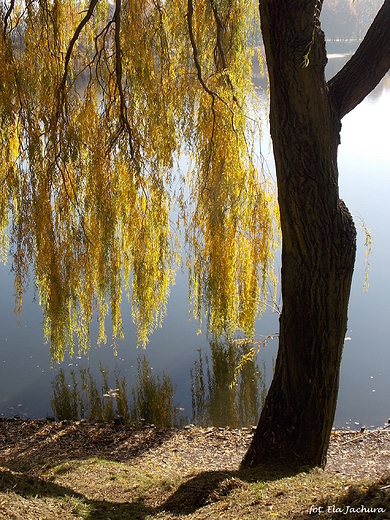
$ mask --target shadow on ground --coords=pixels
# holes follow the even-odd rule
[[[116,427],[112,424],[106,423],[91,424],[87,423],[73,423],[65,421],[58,423],[48,423],[44,421],[6,421],[1,423],[0,446],[0,464],[5,466],[12,470],[28,469],[37,459],[49,465],[56,465],[69,458],[82,460],[99,457],[112,461],[131,460],[159,446],[172,436],[172,429],[159,429],[152,427],[139,428],[127,427]]]
[[[110,518],[112,520],[124,520],[128,519],[137,520],[142,520],[148,515],[154,514],[155,510],[147,507],[142,499],[126,503],[113,502],[102,500],[91,500],[81,493],[76,492],[69,488],[39,478],[27,476],[26,475],[5,470],[0,470],[0,492],[6,493],[13,492],[24,498],[37,498],[72,499],[79,500],[88,509],[87,518],[97,520]]]
[[[172,492],[168,488],[163,492],[153,488],[155,496],[136,490],[127,492],[128,502],[122,501],[116,497],[110,500],[88,498],[82,491],[58,484],[37,476],[64,460],[80,461],[95,457],[118,462],[134,463],[135,458],[164,443],[173,433],[168,430],[164,431],[151,428],[136,431],[129,428],[117,429],[112,426],[99,426],[79,425],[76,429],[73,424],[51,425],[25,424],[23,434],[18,441],[16,431],[3,424],[0,437],[0,492],[6,495],[12,493],[27,499],[44,498],[79,501],[80,505],[88,512],[84,518],[99,520],[107,519],[116,520],[142,520],[157,517],[165,511],[172,520],[180,518],[184,515],[195,513],[209,504],[218,503],[237,489],[243,489],[253,482],[270,482],[296,475],[298,471],[262,468],[225,471],[204,471],[190,477]],[[332,497],[315,505],[322,507],[321,519],[353,518],[358,520],[381,519],[390,519],[390,476],[377,481],[368,487],[353,486],[342,495]],[[291,520],[312,520],[317,516],[306,511],[292,513]],[[255,500],[248,507],[253,508],[254,516],[265,507],[261,500]],[[0,502],[0,517],[5,508]],[[328,512],[328,506],[336,508]],[[362,511],[355,511],[363,506]]]
[[[115,502],[103,500],[91,500],[81,493],[60,485],[35,477],[2,469],[0,473],[0,491],[4,493],[14,492],[24,498],[34,498],[75,499],[80,501],[88,510],[87,519],[101,520],[109,518],[113,520],[143,520],[147,517],[153,517],[163,512],[170,513],[175,518],[181,518],[175,515],[185,515],[194,513],[209,504],[220,501],[235,489],[243,487],[251,482],[262,481],[272,481],[288,476],[294,476],[293,472],[283,471],[271,472],[263,470],[217,471],[203,472],[195,476],[184,483],[161,505],[153,508],[147,505],[142,497],[130,502]],[[316,506],[322,507],[320,515],[304,513],[291,516],[293,520],[311,520],[318,517],[325,519],[353,518],[357,520],[390,519],[390,477],[380,480],[365,489],[354,485],[344,494],[326,501],[319,502]],[[260,503],[254,502],[254,506],[261,507]]]
[[[245,469],[234,471],[211,471],[203,472],[198,474],[181,485],[166,501],[161,507],[161,509],[174,513],[190,514],[210,503],[217,502],[229,495],[232,490],[244,487],[247,483],[260,481],[267,482],[296,475],[299,472],[282,469],[271,471],[267,469],[258,468],[256,469]]]
[[[180,485],[177,490],[172,493],[164,503],[157,507],[151,507],[146,504],[142,496],[128,502],[116,502],[104,500],[92,500],[86,497],[83,493],[77,492],[65,486],[59,485],[42,478],[28,475],[3,468],[0,472],[0,492],[7,494],[11,492],[25,498],[50,498],[63,500],[76,499],[88,510],[87,518],[98,520],[102,519],[121,520],[129,519],[136,520],[142,520],[148,516],[154,516],[165,511],[175,515],[190,514],[195,512],[210,503],[217,502],[230,494],[232,490],[245,486],[247,482],[274,480],[294,473],[290,472],[276,472],[272,473],[259,470],[221,471],[202,472]]]

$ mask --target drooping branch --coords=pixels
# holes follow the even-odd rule
[[[127,117],[127,110],[125,97],[122,84],[122,77],[123,73],[122,64],[122,54],[120,37],[121,25],[121,0],[116,0],[115,5],[114,19],[115,23],[115,48],[116,70],[116,81],[120,99],[120,114],[121,122],[127,130],[129,137],[129,144],[131,157],[134,159],[133,141],[133,131]]]
[[[189,36],[193,53],[193,57],[195,65],[197,72],[197,76],[200,83],[204,90],[211,96],[213,100],[214,105],[214,100],[216,96],[219,98],[216,93],[209,89],[204,80],[202,75],[202,71],[201,66],[199,60],[199,56],[194,34],[193,29],[193,5],[192,0],[188,0],[187,20],[188,24]]]
[[[234,89],[228,70],[227,62],[222,40],[222,38],[225,28],[214,1],[211,1],[211,4],[217,28],[217,41],[215,51],[215,56],[219,55],[222,62],[222,67],[229,85],[232,90],[233,94],[233,98],[234,102],[238,104],[237,98],[234,92]],[[217,66],[217,58],[215,58],[215,62]]]
[[[383,5],[369,29],[364,39],[352,57],[346,64],[328,83],[329,91],[332,101],[340,119],[353,109],[374,89],[390,68],[390,0],[385,0]]]
[[[216,49],[218,49],[218,52],[222,62],[222,66],[225,71],[227,68],[227,63],[225,54],[222,41],[222,37],[224,30],[224,25],[220,17],[216,6],[214,2],[211,2],[211,4],[215,19],[217,28],[217,42]]]
[[[4,20],[3,38],[5,39],[7,30],[8,22],[14,8],[15,2],[15,0],[11,0],[10,6],[9,7],[5,15]]]
[[[92,16],[94,11],[95,7],[99,0],[91,0],[88,10],[86,14],[77,27],[70,42],[66,53],[64,67],[64,71],[60,87],[62,95],[64,91],[68,72],[69,65],[74,46],[79,38],[81,32]]]

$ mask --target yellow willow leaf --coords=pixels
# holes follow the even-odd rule
[[[162,324],[175,271],[181,263],[182,244],[172,223],[176,219],[184,235],[190,283],[189,292],[193,313],[201,324],[205,314],[210,333],[217,335],[243,330],[250,337],[258,311],[262,309],[268,276],[272,276],[272,257],[276,244],[276,195],[256,159],[256,143],[260,134],[255,114],[259,105],[251,79],[254,34],[258,23],[256,3],[239,0],[224,2],[164,0],[119,1],[113,6],[104,0],[42,2],[14,0],[7,13],[0,45],[0,182],[1,256],[12,256],[18,310],[31,268],[44,316],[44,334],[51,346],[52,359],[61,360],[67,350],[89,351],[89,326],[95,315],[99,322],[98,343],[107,341],[105,318],[110,314],[113,340],[123,337],[122,291],[127,292],[137,329],[137,343],[145,347],[151,332]],[[179,159],[186,154],[192,158],[188,172],[177,172]]]

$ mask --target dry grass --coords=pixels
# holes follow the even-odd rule
[[[287,519],[332,518],[390,518],[390,480],[383,475],[390,469],[389,452],[390,438],[387,430],[359,433],[335,433],[332,438],[327,469],[293,473],[261,470],[241,471],[237,468],[252,435],[251,430],[209,429],[159,430],[152,428],[138,429],[91,424],[5,421],[0,423],[0,518],[30,520],[62,518],[127,520],[173,519],[256,519],[283,518]],[[362,508],[377,510],[373,513],[359,512]]]

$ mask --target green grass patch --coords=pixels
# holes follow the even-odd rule
[[[351,479],[316,469],[289,475],[259,470],[201,472],[185,478],[175,474],[164,474],[160,469],[96,459],[66,461],[52,468],[50,475],[34,477],[25,474],[2,470],[1,474],[0,509],[0,518],[23,518],[27,520],[39,518],[74,518],[118,520],[129,519],[151,520],[156,518],[168,520],[185,518],[189,520],[204,518],[215,519],[219,518],[250,520],[271,518],[300,519],[317,518],[320,511],[322,518],[348,518],[344,513],[362,506],[366,508],[383,508],[387,512],[376,515],[354,516],[350,518],[390,518],[390,481],[383,479],[377,482],[355,482]]]

